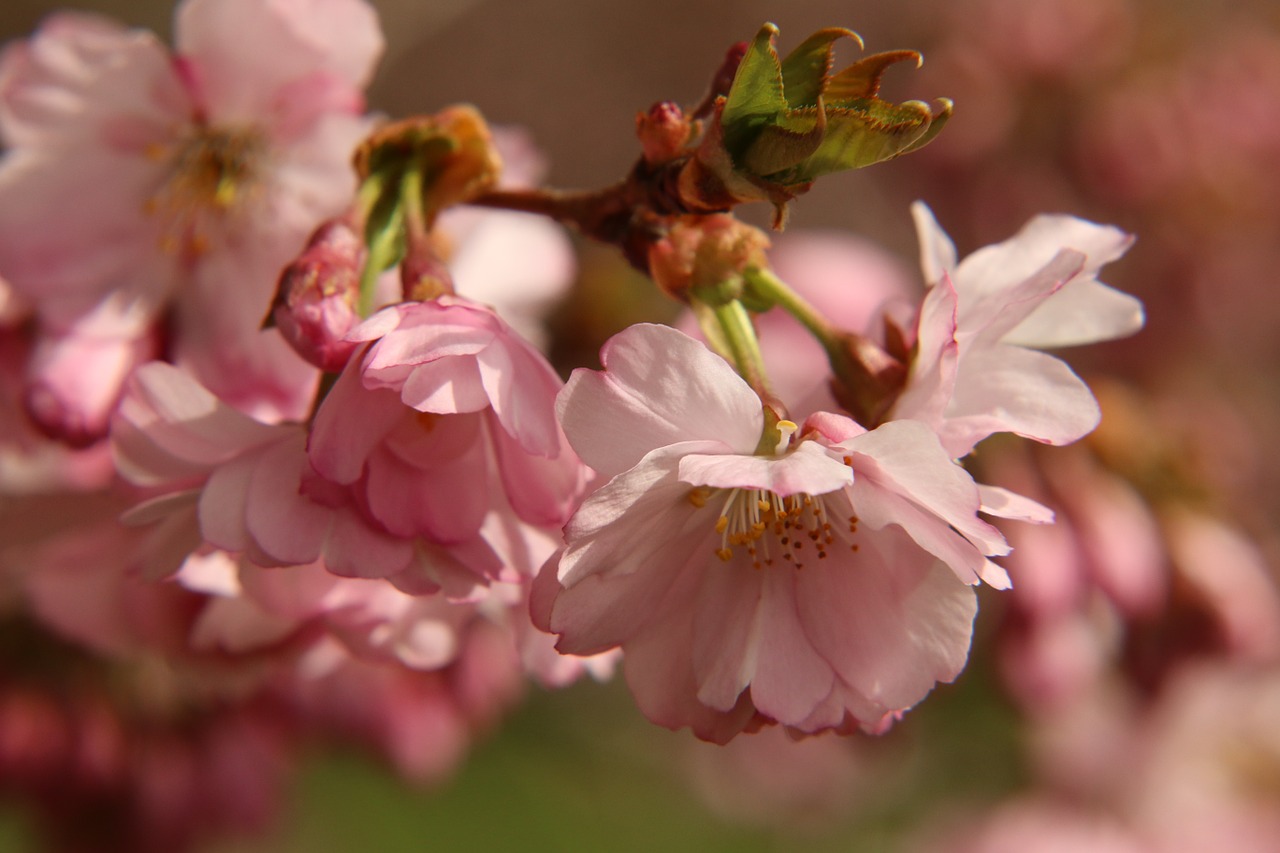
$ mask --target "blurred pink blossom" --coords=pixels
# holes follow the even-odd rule
[[[292,4],[264,4],[251,0],[188,0],[176,11],[176,55],[172,55],[149,33],[127,30],[105,19],[68,13],[52,16],[32,39],[9,46],[0,63],[0,133],[9,147],[0,166],[0,273],[35,308],[42,331],[66,353],[105,347],[136,362],[135,341],[147,341],[158,323],[171,322],[167,354],[232,404],[266,419],[301,416],[309,405],[315,375],[273,332],[259,329],[280,269],[320,220],[341,212],[354,190],[351,150],[367,129],[361,94],[383,45],[373,10],[359,0],[314,0]],[[49,431],[85,441],[100,434],[131,361],[117,357],[109,373],[78,356],[33,363],[33,413]],[[98,378],[94,395],[81,394],[73,377],[90,369]]]

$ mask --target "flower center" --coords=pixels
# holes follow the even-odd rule
[[[835,540],[821,496],[803,493],[782,497],[772,492],[760,489],[732,489],[716,521],[715,530],[722,535],[720,545],[715,554],[723,561],[730,561],[735,547],[742,547],[756,568],[774,565],[775,557],[802,569],[810,549],[819,560],[827,558],[827,547]]]
[[[160,247],[167,253],[196,258],[209,249],[210,232],[250,194],[257,188],[260,164],[265,150],[265,142],[260,133],[252,128],[216,128],[197,126],[173,146],[155,145],[146,151],[149,158],[169,163],[168,173],[159,190],[145,202],[145,214],[158,217],[161,223]]]
[[[743,549],[756,569],[773,565],[779,560],[801,569],[811,552],[819,560],[825,559],[836,537],[822,496],[802,492],[783,497],[767,489],[753,488],[714,489],[705,485],[689,491],[688,500],[697,508],[705,507],[715,493],[727,491],[728,495],[716,520],[715,529],[721,538],[715,553],[720,560],[727,562],[733,558],[735,548]],[[786,453],[797,427],[792,421],[778,422],[779,439],[774,450],[775,457]],[[856,532],[857,519],[850,517],[850,533]]]

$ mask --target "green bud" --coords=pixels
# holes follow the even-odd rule
[[[844,37],[863,45],[859,35],[843,28],[827,28],[812,35],[781,60],[773,45],[779,29],[766,23],[745,53],[727,95],[717,101],[715,115],[682,187],[706,196],[705,204],[768,199],[779,209],[775,227],[781,224],[788,201],[807,190],[817,177],[884,161],[924,146],[939,132],[953,109],[950,100],[940,98],[932,107],[918,100],[895,104],[877,98],[880,81],[888,66],[911,59],[919,66],[922,57],[914,51],[897,51],[867,56],[835,74],[832,70],[834,45]]]

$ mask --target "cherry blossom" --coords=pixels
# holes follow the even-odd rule
[[[455,296],[424,303],[405,303],[384,309],[349,334],[352,340],[370,342],[353,357],[318,411],[307,447],[312,467],[330,482],[351,487],[374,518],[396,536],[423,536],[442,545],[464,541],[478,534],[491,508],[506,503],[522,522],[540,526],[560,526],[567,520],[584,485],[585,470],[565,440],[555,418],[554,399],[563,384],[541,354],[488,309]]]
[[[47,430],[85,443],[101,435],[124,378],[135,363],[157,353],[149,339],[158,323],[169,321],[168,357],[189,369],[224,400],[269,419],[301,416],[309,404],[316,374],[290,351],[275,331],[260,329],[280,269],[318,222],[341,211],[354,191],[350,154],[368,127],[361,94],[383,45],[373,10],[360,0],[314,0],[290,4],[265,4],[251,0],[189,0],[177,8],[173,55],[151,33],[129,30],[107,19],[72,13],[55,14],[31,39],[8,47],[0,64],[0,133],[8,149],[0,166],[0,275],[35,308],[41,330],[61,354],[32,364],[32,413]],[[75,379],[89,368],[97,377],[92,395]]]
[[[1096,427],[1100,416],[1096,401],[1083,381],[1060,359],[1037,350],[1109,340],[1135,332],[1144,323],[1140,302],[1097,281],[1099,268],[1124,254],[1133,238],[1118,229],[1067,216],[1038,215],[1010,240],[981,249],[957,263],[955,248],[923,203],[914,207],[925,279],[932,287],[919,308],[916,349],[906,385],[889,414],[889,418],[914,418],[934,425],[951,455],[963,457],[981,440],[997,432],[1009,432],[1054,445],[1073,442]]]
[[[560,636],[558,649],[582,656],[621,646],[631,689],[646,716],[669,727],[691,726],[701,738],[724,742],[742,730],[776,722],[800,731],[883,729],[940,681],[953,679],[965,663],[975,605],[971,585],[984,578],[1005,586],[1008,578],[986,556],[1008,550],[998,532],[978,518],[980,489],[949,457],[929,428],[919,422],[899,421],[869,432],[845,417],[818,412],[801,427],[783,420],[768,445],[760,399],[726,363],[690,337],[668,327],[637,325],[615,336],[602,350],[603,372],[576,370],[557,402],[566,433],[583,460],[611,480],[586,500],[566,527],[566,550],[543,571],[562,587],[552,596],[535,594],[535,621]]]

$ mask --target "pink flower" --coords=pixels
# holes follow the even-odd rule
[[[35,308],[43,332],[62,341],[92,334],[94,341],[112,340],[121,353],[171,313],[171,356],[225,400],[270,419],[301,416],[309,404],[315,373],[289,350],[276,332],[259,330],[280,269],[320,220],[339,213],[354,192],[350,153],[367,128],[361,93],[382,46],[373,10],[359,0],[312,0],[289,4],[239,0],[188,0],[177,9],[175,57],[149,33],[127,30],[105,19],[73,14],[54,15],[32,39],[9,46],[0,62],[0,134],[8,148],[0,168],[0,273]],[[100,433],[129,364],[104,377],[96,395],[65,394],[33,410],[51,432]],[[36,378],[52,389],[67,387],[65,374],[89,367],[83,359],[51,362]]]
[[[345,486],[326,480],[312,469],[305,448],[307,433],[301,425],[260,423],[225,405],[175,367],[153,362],[135,371],[113,423],[112,439],[120,472],[135,484],[167,487],[168,492],[134,509],[127,520],[137,524],[159,521],[176,543],[149,573],[158,577],[174,572],[200,542],[240,554],[258,566],[301,566],[321,560],[331,573],[352,577],[388,577],[416,591],[448,589],[453,596],[466,597],[503,567],[503,561],[477,533],[452,541],[447,549],[417,538],[390,532],[368,513],[358,496]]]
[[[561,526],[573,511],[586,474],[555,421],[554,400],[563,383],[542,356],[488,309],[454,296],[429,302],[400,304],[383,310],[351,332],[350,339],[371,342],[352,359],[318,411],[307,449],[314,470],[331,482],[352,488],[371,514],[395,536],[423,536],[436,543],[452,544],[477,536],[490,510],[506,505],[525,523],[540,526]]]
[[[621,646],[631,689],[646,716],[669,727],[690,726],[699,737],[724,742],[747,727],[776,722],[800,731],[880,729],[965,665],[975,603],[970,585],[984,576],[1003,586],[1008,578],[984,556],[1007,551],[998,532],[977,518],[981,493],[922,423],[899,421],[868,432],[847,418],[819,412],[799,428],[783,420],[776,446],[759,451],[765,423],[759,398],[723,361],[688,336],[667,327],[640,325],[615,336],[602,351],[605,371],[576,371],[557,402],[566,433],[585,462],[612,480],[586,500],[566,528],[567,548],[550,566],[562,588],[554,597],[535,594],[535,621],[560,636],[559,650],[584,656]]]
[[[1144,323],[1139,301],[1097,281],[1100,267],[1124,254],[1133,238],[1118,229],[1066,216],[1037,216],[1009,241],[983,248],[957,263],[955,248],[923,203],[914,207],[926,281],[933,286],[919,310],[916,349],[906,386],[888,417],[921,419],[935,427],[952,457],[963,457],[981,440],[997,432],[1010,432],[1050,444],[1069,444],[1095,428],[1099,418],[1098,406],[1086,385],[1061,361],[1036,349],[1063,347],[1112,339],[1132,333]]]

